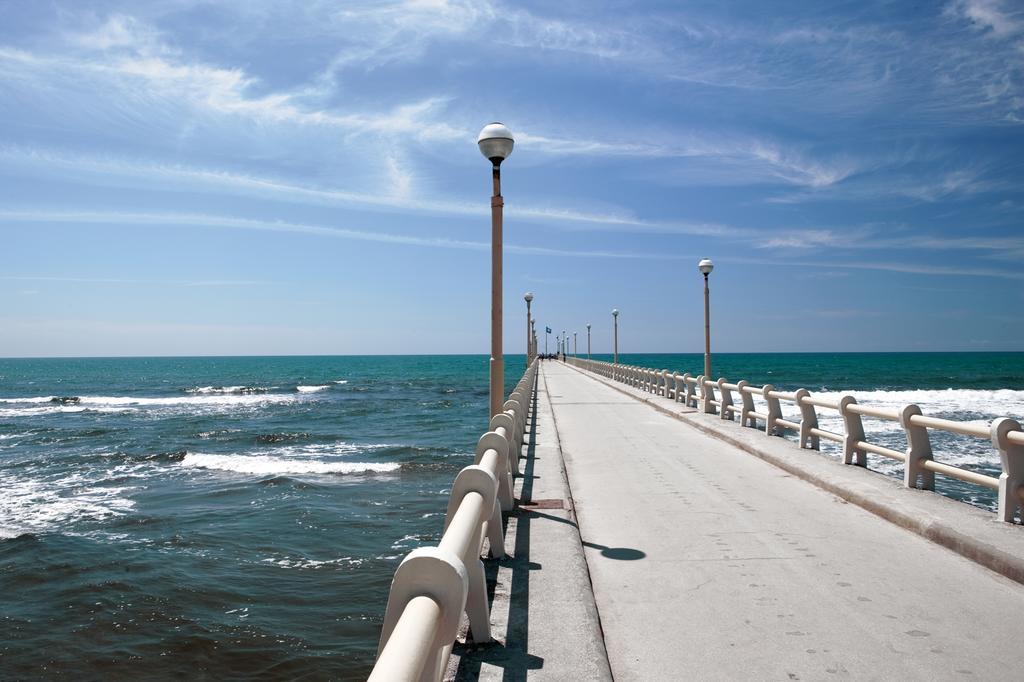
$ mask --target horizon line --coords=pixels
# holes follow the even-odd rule
[[[204,355],[187,354],[181,355],[94,355],[0,356],[0,361],[15,360],[104,360],[127,359],[199,359],[306,358],[347,358],[370,357],[380,358],[425,357],[473,357],[490,358],[489,353],[368,353],[326,354],[313,353],[309,354],[258,354],[220,355],[216,354]],[[711,356],[748,355],[825,355],[886,354],[936,354],[949,353],[968,354],[1003,353],[1024,354],[1024,349],[1015,350],[995,349],[976,349],[974,350],[908,350],[822,351],[729,351],[713,352]],[[620,351],[618,355],[679,355],[703,357],[704,352],[632,351],[624,352]],[[615,354],[611,351],[606,352],[592,352],[591,356],[609,356]],[[506,353],[502,357],[523,358],[526,354]],[[578,354],[573,357],[585,357],[585,354]]]

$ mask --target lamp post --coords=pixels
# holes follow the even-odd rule
[[[617,329],[617,320],[619,313],[619,309],[613,309],[612,312],[614,323],[614,351],[613,364],[618,364],[618,352]]]
[[[579,356],[578,355],[577,336],[577,332],[574,331],[574,358]]]
[[[526,331],[527,329],[526,346],[526,362],[527,368],[529,367],[531,358],[530,359],[531,352],[530,350],[531,342],[530,338],[531,334],[531,303],[533,299],[533,295],[532,292],[527,292],[524,296],[527,308],[527,319],[526,317],[527,324]]]
[[[563,362],[566,358],[567,354],[567,337],[566,330],[562,330],[562,356]]]
[[[591,325],[589,322],[586,326],[587,332],[587,357],[589,361],[591,358]]]
[[[705,339],[704,374],[707,380],[711,380],[710,328],[709,321],[709,292],[708,277],[714,267],[713,263],[709,258],[704,258],[699,261],[698,268],[704,278],[704,305]]]
[[[512,153],[514,140],[509,129],[502,124],[495,122],[484,127],[478,137],[478,145],[481,152],[492,164],[493,193],[491,203],[492,245],[491,254],[492,268],[490,385],[489,396],[490,413],[492,417],[500,412],[504,397],[503,384],[504,373],[502,344],[502,240],[503,200],[500,187],[500,164]]]
[[[545,356],[549,355],[548,350],[548,345],[549,337],[551,332],[550,327],[545,327]]]
[[[535,328],[535,320],[531,317],[530,321],[531,325],[530,330],[530,344],[531,352],[535,360],[537,355],[538,347],[537,338]]]

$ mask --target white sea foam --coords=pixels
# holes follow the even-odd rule
[[[399,463],[377,463],[342,461],[305,460],[286,457],[275,457],[267,455],[223,455],[196,453],[187,453],[181,462],[183,467],[208,469],[260,475],[385,473],[395,471],[401,467]]]
[[[332,382],[332,383],[340,385],[343,385],[348,383],[348,380],[336,380]]]
[[[55,404],[51,406],[23,408],[10,408],[6,409],[0,408],[0,417],[19,417],[63,413],[95,412],[102,413],[121,413],[138,411],[135,407],[127,407],[97,406],[69,405],[59,405]]]
[[[196,387],[186,390],[186,393],[197,394],[260,394],[268,392],[272,388],[253,386],[237,385],[239,386],[212,386]]]
[[[55,403],[53,397],[6,398],[0,400],[11,407],[0,408],[0,417],[12,417],[42,415],[54,413],[97,412],[110,413],[135,411],[141,409],[157,408],[215,410],[231,409],[237,407],[255,407],[293,402],[301,398],[294,393],[278,394],[242,392],[218,393],[220,392],[193,394],[186,396],[147,397],[125,396],[77,396],[77,402],[65,404]],[[27,405],[24,407],[15,407],[15,405]]]
[[[858,402],[885,408],[900,408],[909,404],[918,404],[926,414],[943,413],[954,419],[957,414],[983,415],[993,418],[1000,416],[1024,417],[1024,390],[1000,389],[996,390],[974,389],[958,389],[950,388],[934,390],[895,390],[851,391]],[[831,400],[837,399],[848,392],[817,392],[816,396]]]
[[[390,444],[363,444],[340,442],[332,443],[283,445],[270,449],[251,452],[250,454],[265,456],[302,457],[341,456],[389,448],[398,446]]]
[[[49,403],[56,399],[56,396],[45,396],[41,397],[24,397],[4,398],[0,398],[0,403]]]
[[[847,394],[853,395],[860,404],[890,410],[899,410],[909,404],[917,404],[924,414],[987,427],[994,418],[1008,416],[1020,419],[1024,412],[1024,391],[1004,389],[994,390],[973,389],[887,390],[838,392],[830,391],[811,392],[816,397],[834,401]],[[999,455],[988,440],[951,434],[929,429],[934,458],[938,461],[960,467],[999,469]],[[901,451],[907,447],[904,429],[898,422],[866,416],[862,419],[868,441]],[[820,428],[842,435],[845,431],[843,421],[837,411],[825,408],[816,408]],[[793,404],[782,400],[781,405],[784,418],[800,421],[800,410]],[[901,470],[903,463],[879,458],[875,468],[891,473]],[[823,441],[822,450],[835,456],[840,450],[835,444]]]
[[[300,557],[268,558],[261,560],[260,563],[266,563],[275,565],[282,568],[294,568],[303,569],[318,568],[332,566],[358,566],[365,562],[366,558],[357,558],[349,556],[334,559],[322,560],[317,560]]]
[[[291,402],[295,400],[295,396],[288,394],[213,394],[211,395],[174,396],[151,398],[124,396],[81,396],[79,404],[89,406],[94,405],[105,406],[116,405],[139,406],[212,406],[251,405]]]
[[[49,479],[0,474],[0,489],[4,490],[0,498],[0,533],[10,537],[29,532],[46,532],[60,529],[77,522],[100,521],[125,514],[134,507],[135,502],[124,495],[131,487],[108,487],[96,485],[96,482],[77,473],[67,476]]]
[[[296,390],[301,393],[309,393],[322,391],[330,388],[330,384],[324,384],[322,385],[300,385],[296,387]]]

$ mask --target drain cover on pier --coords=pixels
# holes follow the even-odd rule
[[[541,509],[562,509],[566,508],[565,500],[557,498],[553,498],[549,499],[537,499],[524,502],[520,501],[517,505],[522,509],[530,510]]]

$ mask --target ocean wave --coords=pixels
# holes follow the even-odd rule
[[[196,387],[186,389],[185,393],[196,394],[261,394],[269,392],[272,388],[256,386],[246,386],[240,385],[238,386],[222,386],[216,387],[212,386]]]
[[[0,398],[0,403],[24,403],[28,404],[37,403],[49,403],[59,399],[55,396],[45,396],[41,397],[20,397]]]
[[[322,391],[330,388],[330,384],[323,384],[321,385],[300,385],[296,387],[296,391],[303,393],[309,393]]]
[[[834,391],[824,391],[813,393],[816,397],[834,400],[848,393],[854,395],[858,402],[884,408],[901,408],[909,404],[918,404],[926,414],[942,413],[956,419],[956,415],[964,415],[968,418],[977,418],[982,415],[1001,416],[1024,417],[1024,390],[1000,389],[950,389],[910,390],[881,390],[840,392]]]
[[[923,390],[823,391],[812,393],[815,397],[834,401],[847,394],[853,395],[860,404],[888,410],[899,410],[910,404],[917,404],[925,415],[948,419],[967,424],[986,427],[997,417],[1024,415],[1024,391],[1005,389],[992,390],[978,389],[921,389]],[[988,439],[953,434],[934,429],[928,429],[934,459],[940,462],[973,470],[994,473],[1000,470],[1000,456]],[[905,431],[898,421],[862,416],[867,441],[903,452],[908,447]],[[843,435],[846,426],[837,411],[825,408],[816,408],[819,428]],[[872,455],[872,468],[894,475],[902,471],[903,463]],[[792,403],[781,401],[783,418],[799,422],[800,410]],[[821,450],[835,457],[842,449],[831,442],[821,441]]]
[[[399,445],[384,443],[358,443],[334,442],[328,443],[293,445],[283,445],[266,451],[258,451],[252,454],[262,454],[274,456],[297,457],[322,456],[340,456],[400,447]]]
[[[119,396],[30,397],[0,399],[2,403],[9,405],[23,404],[32,407],[11,407],[0,410],[0,416],[8,417],[25,416],[51,413],[92,411],[99,412],[122,412],[154,407],[184,408],[219,408],[243,406],[260,406],[293,402],[299,398],[294,393],[280,394],[258,393],[213,393],[182,396],[151,397]]]
[[[270,444],[290,441],[303,440],[309,438],[310,434],[306,432],[284,432],[280,433],[258,434],[255,442],[263,444]]]
[[[53,479],[27,478],[12,475],[0,476],[0,487],[5,492],[0,498],[0,533],[8,536],[51,531],[65,528],[73,523],[102,521],[128,513],[135,506],[135,502],[123,494],[133,488],[121,486],[111,487],[100,486],[96,481],[77,473]]]
[[[54,405],[43,407],[17,408],[0,409],[0,417],[20,417],[64,413],[80,413],[84,412],[101,413],[124,413],[137,411],[137,408],[130,407],[97,406],[67,405]]]
[[[335,380],[331,382],[338,385],[344,385],[348,383],[348,380]]]
[[[341,566],[358,566],[366,562],[367,558],[360,558],[348,556],[325,560],[317,560],[301,557],[286,557],[280,558],[274,558],[274,557],[262,559],[259,563],[272,564],[281,568],[298,569],[316,569],[324,567]]]
[[[337,461],[305,460],[264,455],[223,455],[196,453],[189,452],[181,461],[181,465],[190,468],[198,468],[261,475],[300,474],[337,474],[386,473],[398,470],[401,465],[397,463],[380,463]]]

